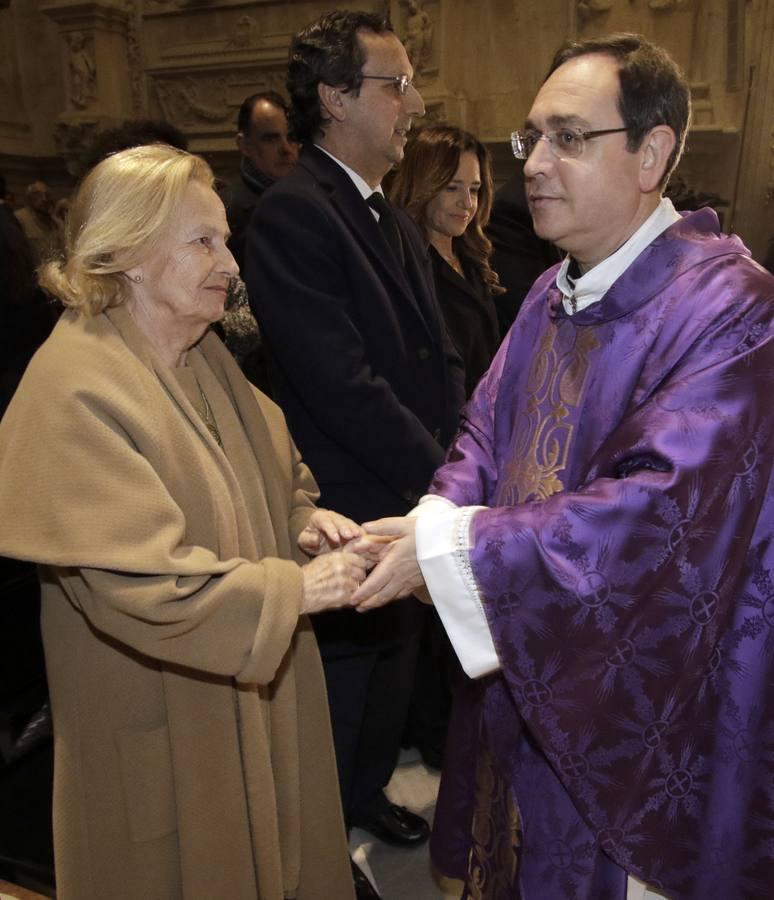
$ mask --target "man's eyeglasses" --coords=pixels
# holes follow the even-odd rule
[[[414,87],[414,82],[406,75],[383,76],[375,75],[368,75],[364,74],[360,77],[367,79],[389,81],[395,84],[400,94],[404,96],[407,92],[409,87]]]
[[[527,160],[532,153],[540,140],[544,140],[548,143],[553,155],[560,159],[577,158],[582,154],[586,141],[599,136],[629,131],[627,127],[585,131],[580,129],[566,128],[544,133],[533,129],[511,132],[511,145],[514,156],[518,159]]]

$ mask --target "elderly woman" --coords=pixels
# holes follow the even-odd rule
[[[437,294],[449,332],[465,364],[467,397],[471,394],[481,376],[487,369],[499,345],[501,336],[492,295],[505,292],[490,266],[491,244],[483,232],[491,210],[493,191],[489,154],[484,145],[468,132],[450,125],[433,125],[418,130],[407,145],[405,155],[392,183],[390,195],[394,203],[405,208],[418,224],[429,244]]]
[[[106,159],[87,176],[72,207],[65,259],[43,269],[42,284],[69,308],[30,365],[0,427],[0,553],[41,564],[42,622],[55,729],[55,848],[59,899],[270,900],[354,896],[338,794],[322,670],[308,614],[346,604],[366,571],[363,558],[349,551],[325,552],[356,536],[360,529],[344,517],[315,508],[316,484],[296,453],[279,409],[253,389],[208,326],[223,315],[227,285],[237,268],[228,250],[226,217],[206,162],[182,151],[158,144],[124,151]]]

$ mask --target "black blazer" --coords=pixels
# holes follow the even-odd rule
[[[513,322],[524,299],[539,275],[562,258],[562,254],[550,243],[539,238],[534,231],[525,193],[523,169],[524,162],[516,159],[517,171],[495,194],[489,223],[485,231],[493,245],[492,265],[506,291],[495,298],[503,337]]]
[[[291,433],[321,488],[320,504],[362,521],[383,516],[404,515],[425,491],[454,434],[464,395],[462,364],[446,332],[435,294],[427,249],[414,223],[401,210],[395,210],[407,264],[401,270],[371,211],[346,172],[322,151],[308,146],[295,169],[265,192],[251,219],[246,242],[246,278],[250,297],[260,298],[253,309],[267,346],[273,395],[285,413]]]
[[[464,364],[466,397],[470,396],[482,376],[487,370],[499,346],[501,338],[497,312],[490,290],[480,279],[477,272],[461,254],[460,258],[466,277],[459,275],[431,245],[430,252],[438,298],[448,331]]]
[[[240,174],[231,185],[222,191],[221,197],[226,208],[227,219],[231,235],[228,242],[228,246],[240,269],[240,272],[244,278],[244,250],[246,230],[254,209],[265,190],[257,185],[249,185]]]

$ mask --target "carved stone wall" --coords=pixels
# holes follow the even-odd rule
[[[695,191],[719,194],[726,202],[726,224],[733,226],[760,256],[774,228],[774,69],[773,0],[389,0],[347,4],[363,10],[388,11],[415,67],[417,84],[425,99],[429,120],[455,122],[477,133],[491,147],[498,181],[507,178],[512,163],[506,138],[522,123],[556,46],[569,37],[590,37],[616,30],[639,31],[666,47],[681,64],[691,83],[695,115],[681,174]],[[219,173],[229,178],[237,164],[234,140],[236,110],[246,94],[270,87],[284,92],[284,72],[290,35],[334,3],[307,0],[4,0],[0,5],[0,167],[17,187],[39,174],[64,189],[82,146],[95,131],[134,116],[164,117],[186,132],[193,150],[205,154]]]

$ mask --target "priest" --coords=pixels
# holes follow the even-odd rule
[[[740,239],[723,235],[712,209],[682,215],[661,195],[683,147],[690,116],[689,89],[668,54],[634,34],[569,44],[558,53],[512,149],[525,163],[526,190],[536,233],[562,248],[567,258],[538,278],[501,350],[464,411],[460,432],[427,495],[409,517],[366,524],[370,532],[396,537],[355,597],[362,612],[426,585],[469,678],[459,690],[431,847],[439,868],[466,881],[465,897],[498,900],[621,900],[640,896],[686,900],[767,896],[774,879],[774,642],[774,412],[774,279],[753,261]]]

